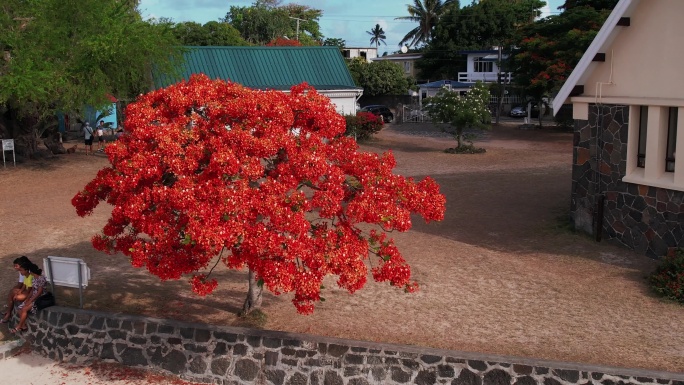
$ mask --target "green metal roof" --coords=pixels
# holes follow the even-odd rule
[[[288,90],[294,85],[306,82],[318,90],[357,89],[341,54],[337,47],[255,47],[221,46],[195,46],[186,48],[180,70],[180,78],[166,75],[154,75],[154,84],[157,89],[177,82],[183,79],[188,80],[191,74],[203,73],[213,79],[229,80],[254,89],[267,89]]]

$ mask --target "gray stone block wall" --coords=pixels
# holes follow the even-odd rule
[[[95,359],[118,362],[125,365],[149,368],[178,375],[187,380],[217,384],[318,385],[339,385],[400,384],[501,385],[635,384],[655,384],[684,385],[684,374],[626,369],[498,356],[388,344],[328,338],[309,335],[206,325],[58,307],[51,307],[40,312],[29,324],[30,331],[25,334],[35,350],[53,359],[74,363],[86,362]]]
[[[627,146],[629,107],[617,105],[590,105],[588,120],[575,120],[571,207],[571,215],[576,229],[591,234],[596,234],[597,226],[601,226],[602,238],[614,241],[645,255],[656,258],[667,254],[669,249],[681,246],[684,238],[684,192],[621,182],[626,172]],[[597,204],[601,195],[604,195],[602,221],[596,221],[599,212]]]

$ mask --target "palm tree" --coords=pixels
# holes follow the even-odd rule
[[[410,16],[397,17],[396,20],[408,20],[418,22],[419,26],[409,31],[398,45],[403,45],[409,42],[407,46],[413,46],[420,42],[427,43],[433,38],[433,31],[439,19],[444,13],[448,7],[454,5],[460,7],[459,0],[413,0],[413,4],[407,4],[407,9]]]
[[[370,42],[371,44],[375,43],[376,47],[376,51],[380,42],[386,45],[385,41],[386,37],[384,30],[381,28],[379,24],[375,24],[377,25],[371,30],[370,31],[366,31],[371,37]]]

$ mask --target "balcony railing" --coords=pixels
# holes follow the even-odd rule
[[[458,72],[458,81],[466,83],[481,81],[487,83],[494,83],[498,82],[498,73],[494,72]],[[501,72],[502,82],[509,84],[513,81],[513,77],[511,72]]]

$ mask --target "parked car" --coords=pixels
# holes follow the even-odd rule
[[[526,117],[527,115],[527,106],[515,106],[517,107],[513,107],[509,113],[509,116],[518,118],[519,117]],[[533,104],[531,110],[531,117],[534,118],[538,118],[539,116],[539,107],[535,104]]]
[[[390,110],[387,106],[381,105],[370,105],[362,107],[360,111],[365,112],[370,112],[377,116],[381,117],[385,123],[389,123],[393,121],[394,117],[393,113]]]
[[[511,117],[525,117],[527,116],[527,112],[525,108],[521,106],[516,106],[518,107],[514,107],[510,110],[509,115]]]

